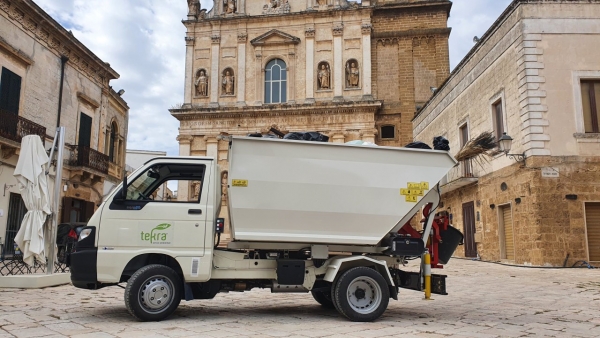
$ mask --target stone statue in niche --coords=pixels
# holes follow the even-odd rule
[[[199,0],[188,0],[188,7],[189,13],[188,11],[188,16],[196,16],[200,10],[201,5],[200,4]]]
[[[228,182],[228,171],[224,171],[222,174],[221,180],[222,192],[222,198],[226,201]]]
[[[327,0],[317,0],[317,2],[319,6],[323,6],[327,4]]]
[[[318,79],[319,89],[330,89],[330,73],[328,65],[324,63],[325,64],[321,64],[321,67],[318,72]]]
[[[195,200],[199,198],[201,183],[200,181],[193,181],[191,184],[192,189],[191,190],[191,194],[190,200]]]
[[[263,14],[274,14],[289,13],[290,11],[290,6],[288,0],[269,0],[269,3],[263,6]]]
[[[224,13],[228,14],[232,14],[236,12],[237,7],[236,6],[236,1],[234,0],[223,0],[224,8]]]
[[[223,76],[222,83],[222,90],[223,94],[228,95],[233,95],[234,93],[234,81],[235,81],[234,77],[231,73],[230,70],[226,70]]]
[[[349,61],[346,66],[347,87],[359,87],[359,72],[360,74],[356,61]]]
[[[206,76],[206,73],[204,69],[201,69],[197,75],[197,78],[195,82],[196,92],[197,96],[207,96],[208,94],[208,76]]]

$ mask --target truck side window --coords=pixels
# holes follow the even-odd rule
[[[161,163],[150,167],[135,178],[127,187],[127,200],[148,201],[179,202],[186,202],[191,203],[199,201],[201,194],[203,177],[205,169],[205,165],[179,164],[165,164]]]

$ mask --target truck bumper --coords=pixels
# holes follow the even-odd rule
[[[71,253],[70,258],[70,268],[72,284],[76,287],[86,289],[98,289],[97,272],[97,247],[92,249],[87,249]]]

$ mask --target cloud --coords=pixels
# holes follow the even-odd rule
[[[125,89],[124,98],[130,106],[129,130],[127,148],[132,149],[167,151],[169,155],[178,155],[177,137],[179,122],[167,112],[170,107],[183,102],[185,51],[185,29],[181,22],[187,15],[187,2],[183,0],[106,0],[100,1],[78,0],[36,0],[37,4],[47,12],[104,61],[109,63],[121,75],[121,79],[110,81],[115,90]],[[481,37],[511,0],[455,0],[448,25],[453,28],[450,39],[450,52],[451,66],[453,69],[473,46],[473,36]],[[202,8],[212,9],[212,0],[201,0]]]
[[[506,8],[510,4],[511,0],[454,0],[448,25],[452,28],[449,44],[450,50],[450,58],[451,70],[455,67],[470,50],[474,45],[473,40],[474,36],[481,37]]]
[[[124,98],[130,106],[129,130],[127,148],[132,149],[155,150],[165,150],[170,155],[178,155],[178,145],[175,139],[178,133],[179,122],[169,114],[168,109],[175,104],[183,102],[185,44],[184,40],[185,29],[181,22],[188,12],[186,2],[181,0],[112,0],[96,1],[74,0],[37,0],[38,4],[92,51],[121,75],[120,79],[111,81],[114,90],[125,89]]]

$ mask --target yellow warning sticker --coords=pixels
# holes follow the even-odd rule
[[[409,196],[407,195],[423,196],[423,190],[419,189],[400,189],[400,194],[402,195]]]
[[[407,184],[408,189],[421,189],[421,183],[409,182]]]
[[[248,180],[234,179],[232,179],[232,186],[239,187],[248,187]]]
[[[400,195],[405,196],[405,202],[411,202],[416,203],[419,196],[424,196],[426,190],[429,190],[429,182],[407,182],[407,188],[400,188]]]

